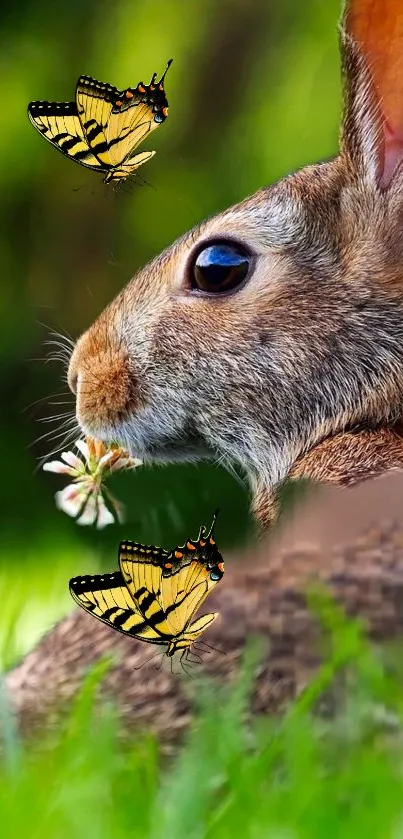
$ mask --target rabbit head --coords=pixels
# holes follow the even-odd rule
[[[146,461],[211,458],[238,464],[247,474],[256,493],[267,493],[288,474],[300,457],[334,434],[362,426],[368,429],[392,424],[400,417],[403,391],[403,18],[398,0],[353,0],[346,10],[340,35],[345,84],[345,102],[340,151],[335,160],[306,167],[191,230],[138,274],[78,341],[70,362],[69,381],[77,396],[77,417],[82,430],[96,437],[117,440]]]

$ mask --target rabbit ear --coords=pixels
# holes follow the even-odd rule
[[[341,43],[345,84],[345,109],[342,138],[342,151],[350,160],[355,170],[368,175],[382,188],[387,189],[403,160],[403,11],[402,0],[350,0],[346,6],[342,24]]]

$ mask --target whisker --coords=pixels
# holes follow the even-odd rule
[[[49,404],[68,404],[67,402],[63,403],[56,403],[58,402],[51,403],[50,400],[57,396],[65,396],[70,395],[67,391],[58,392],[50,395],[51,396],[45,396],[38,399],[34,401],[22,409],[23,413],[39,404],[43,402],[49,401]]]
[[[74,428],[67,432],[65,437],[61,444],[53,448],[45,455],[39,458],[37,465],[34,470],[34,474],[37,474],[46,462],[60,454],[79,439],[85,439],[77,425],[77,428]]]
[[[216,457],[215,462],[217,466],[221,466],[228,472],[232,475],[236,481],[241,487],[245,488],[246,484],[246,479],[241,476],[237,471],[232,462],[231,462],[226,454],[221,455]]]
[[[75,346],[75,342],[71,335],[66,331],[63,332],[59,330],[56,330],[48,324],[38,320],[36,322],[45,329],[49,335],[61,341],[65,345],[69,345],[73,348]]]
[[[55,430],[51,430],[41,435],[37,438],[31,443],[29,445],[29,449],[43,440],[49,438],[55,440],[63,436],[66,432],[67,428],[70,423],[66,422],[63,429],[57,434]],[[74,419],[74,424],[76,424],[75,417]]]
[[[73,412],[69,411],[68,412],[64,412],[59,414],[55,414],[47,417],[38,418],[37,422],[44,423],[53,423],[57,421],[63,419],[70,418],[72,417],[72,413]]]
[[[58,351],[47,354],[45,358],[30,359],[36,361],[43,361],[44,363],[48,363],[57,362],[66,365],[70,362],[70,354],[63,354],[62,351]]]
[[[57,333],[49,333],[54,336],[43,342],[44,346],[57,346],[66,351],[68,348],[73,349],[75,345],[74,341],[61,336]]]

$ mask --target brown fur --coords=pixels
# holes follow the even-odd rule
[[[332,161],[308,167],[201,224],[144,268],[79,340],[71,358],[69,376],[77,397],[77,419],[86,433],[119,442],[147,461],[218,457],[241,466],[247,474],[254,494],[253,509],[265,528],[276,514],[276,487],[287,477],[303,477],[349,485],[402,466],[403,336],[403,131],[402,20],[398,0],[352,0],[345,15],[341,41],[345,86],[345,105],[339,155]],[[317,660],[312,646],[315,632],[307,613],[303,590],[311,574],[326,581],[348,609],[368,616],[374,636],[388,637],[401,630],[402,524],[394,530],[380,525],[365,538],[332,554],[329,549],[271,556],[249,556],[250,568],[234,565],[210,602],[221,611],[221,623],[212,627],[208,637],[226,650],[227,658],[208,657],[207,669],[230,675],[249,631],[263,632],[273,645],[255,691],[255,707],[266,710],[301,687]],[[121,662],[109,678],[109,687],[120,698],[128,717],[164,728],[184,725],[189,703],[177,679],[146,667],[137,676],[132,666],[148,657],[146,645],[126,640],[82,614],[73,613],[7,679],[14,703],[25,719],[37,718],[58,699],[74,694],[86,666],[103,650],[114,648],[122,654]],[[254,256],[249,280],[232,294],[209,298],[192,292],[188,278],[195,249],[219,237],[241,242]],[[382,493],[377,506],[387,513]]]
[[[352,485],[359,482],[379,475],[394,468],[403,468],[403,441],[400,435],[393,429],[382,428],[378,430],[366,430],[358,432],[350,432],[334,437],[328,438],[296,462],[290,474],[291,478],[308,478],[320,482],[328,482],[343,485]]]
[[[338,484],[344,486],[352,486],[363,481],[379,476],[391,470],[403,468],[403,441],[400,428],[397,424],[394,428],[382,428],[375,430],[366,429],[353,431],[329,437],[296,460],[287,478],[292,480],[307,479],[320,483]],[[263,484],[260,494],[256,491],[253,501],[253,511],[264,529],[269,527],[278,514],[278,506],[275,492],[269,494]]]

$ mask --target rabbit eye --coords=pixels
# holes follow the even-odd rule
[[[191,270],[190,280],[192,288],[212,294],[224,293],[234,289],[241,284],[247,275],[251,264],[251,256],[239,244],[231,243],[217,243],[204,248],[198,255]]]

